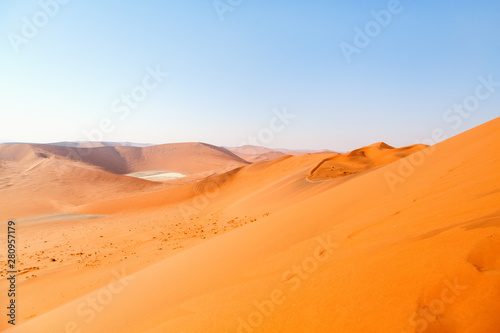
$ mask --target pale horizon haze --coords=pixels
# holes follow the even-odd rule
[[[500,3],[496,1],[359,1],[242,1],[216,8],[213,1],[150,1],[146,2],[96,1],[11,1],[0,3],[0,140],[46,143],[64,141],[88,141],[86,134],[98,129],[104,118],[109,133],[103,133],[102,141],[147,143],[200,142],[223,146],[236,146],[260,135],[267,139],[256,142],[269,148],[350,150],[379,141],[395,146],[410,145],[431,138],[434,130],[441,129],[444,137],[451,137],[499,116],[500,94],[500,19]],[[127,110],[125,99],[133,90],[142,99]],[[285,121],[273,119],[284,110],[293,116]],[[470,112],[446,111],[465,103]],[[356,52],[345,55],[346,44],[356,48]]]

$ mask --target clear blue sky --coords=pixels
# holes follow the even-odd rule
[[[0,2],[0,139],[27,142],[85,141],[84,132],[97,128],[102,119],[108,118],[114,128],[103,135],[103,140],[160,143],[190,141],[200,141],[232,147],[267,131],[274,116],[273,109],[286,110],[296,116],[283,128],[257,142],[272,147],[349,150],[381,140],[400,147],[430,137],[433,128],[442,128],[448,137],[500,116],[500,86],[479,104],[467,119],[445,121],[442,116],[448,108],[474,94],[479,82],[477,77],[491,75],[500,82],[500,2],[496,0],[464,1],[401,0],[396,14],[392,12],[390,23],[374,31],[368,46],[359,48],[348,63],[340,47],[343,42],[354,46],[355,27],[376,29],[371,12],[389,9],[388,1],[337,1],[243,0],[220,18],[211,0],[125,1],[73,0],[60,5],[53,17],[47,15],[38,1],[5,0]],[[120,113],[113,112],[113,103],[142,84],[148,68],[157,67],[170,74],[122,119]],[[30,32],[25,23],[41,25],[36,33]]]

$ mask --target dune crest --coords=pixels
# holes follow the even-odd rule
[[[309,174],[308,179],[312,181],[322,181],[351,175],[385,165],[406,157],[428,147],[427,145],[419,144],[398,148],[390,146],[383,142],[379,142],[368,146],[357,149],[353,151],[328,158],[320,162]]]

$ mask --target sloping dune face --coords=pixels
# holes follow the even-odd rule
[[[260,146],[248,145],[237,147],[228,147],[227,149],[234,153],[236,155],[240,157],[249,162],[255,163],[253,162],[269,161],[290,155],[295,156],[303,155],[307,154],[326,153],[331,153],[330,151],[300,150],[274,149],[267,148]]]
[[[287,158],[254,164],[233,172],[221,186],[220,194],[212,196],[205,213],[215,214],[221,206],[232,212],[266,209],[270,213],[267,217],[206,241],[118,280],[112,280],[110,285],[73,299],[16,327],[7,332],[63,332],[69,330],[87,332],[392,332],[400,333],[431,332],[462,332],[473,333],[498,332],[500,325],[500,172],[500,119],[496,119],[477,128],[396,161],[364,173],[313,183],[305,178],[319,161]],[[390,159],[383,150],[391,150],[381,145],[372,152],[365,146],[364,157]],[[76,286],[88,283],[77,277],[71,282]],[[148,213],[161,215],[157,206]],[[229,190],[235,194],[230,206]],[[283,169],[284,165],[292,171],[288,176]],[[56,274],[51,283],[58,283]]]
[[[188,174],[237,167],[249,164],[226,149],[202,143],[176,143],[145,147],[118,146],[87,148],[66,147],[46,145],[35,145],[36,148],[47,151],[58,156],[96,166],[106,171],[117,174],[122,174],[153,170],[163,170]]]
[[[103,200],[110,197],[123,197],[135,193],[157,189],[159,185],[143,180],[110,173],[92,165],[58,156],[49,151],[28,145],[6,145],[0,147],[0,219],[6,219],[21,218],[25,217],[62,212],[70,212],[76,206],[97,200]]]
[[[278,151],[263,147],[248,145],[238,147],[234,147],[226,148],[236,155],[247,161],[252,163],[262,161],[267,161],[279,158],[288,155]]]
[[[73,211],[77,206],[97,201],[113,198],[115,199],[155,190],[167,185],[148,180],[161,181],[177,177],[161,177],[146,179],[127,177],[123,175],[131,173],[163,170],[165,175],[169,172],[201,178],[214,174],[219,174],[249,164],[226,149],[202,143],[180,143],[146,147],[112,146],[89,148],[81,148],[36,144],[0,144],[0,219],[19,218],[37,215]]]
[[[164,170],[186,174],[192,174],[200,172],[227,170],[249,164],[249,163],[224,148],[202,143],[178,143],[144,147],[118,146],[111,146],[88,148],[69,147],[37,144],[6,144],[0,145],[0,159],[4,164],[9,163],[14,167],[18,166],[21,170],[25,171],[39,163],[55,158],[61,163],[69,162],[77,162],[85,164],[89,167],[95,167],[103,171],[118,174],[123,174],[143,171],[158,170]],[[5,166],[2,170],[7,171]]]
[[[165,170],[182,173],[188,175],[206,171],[218,173],[236,168],[248,164],[248,162],[235,155],[227,149],[203,143],[183,143],[179,144],[170,144],[141,148],[141,157],[129,158],[130,172],[134,172],[148,170]],[[123,156],[129,149],[129,147],[117,147]]]
[[[319,181],[347,176],[397,161],[428,147],[426,145],[420,144],[399,148],[395,148],[381,142],[355,150],[351,152],[328,158],[323,161],[315,168],[310,173],[309,179],[313,181]]]

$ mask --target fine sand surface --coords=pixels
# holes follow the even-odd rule
[[[91,149],[115,149],[115,159],[102,152],[91,152],[92,159],[71,158],[34,145],[0,145],[2,183],[0,189],[2,218],[38,218],[18,220],[18,326],[8,329],[5,319],[0,322],[0,329],[9,332],[390,332],[402,333],[437,332],[500,333],[500,120],[496,119],[431,147],[420,145],[398,148],[379,143],[344,154],[327,152],[277,158],[250,164],[227,150],[191,144],[188,151],[175,152],[177,158],[199,159],[188,166],[152,159],[120,156],[121,148],[146,149],[155,147],[99,147]],[[162,183],[124,176],[128,172],[163,170],[182,173],[188,177]],[[1,271],[0,293],[7,294],[6,269]],[[1,266],[5,267],[6,257],[0,257]]]

